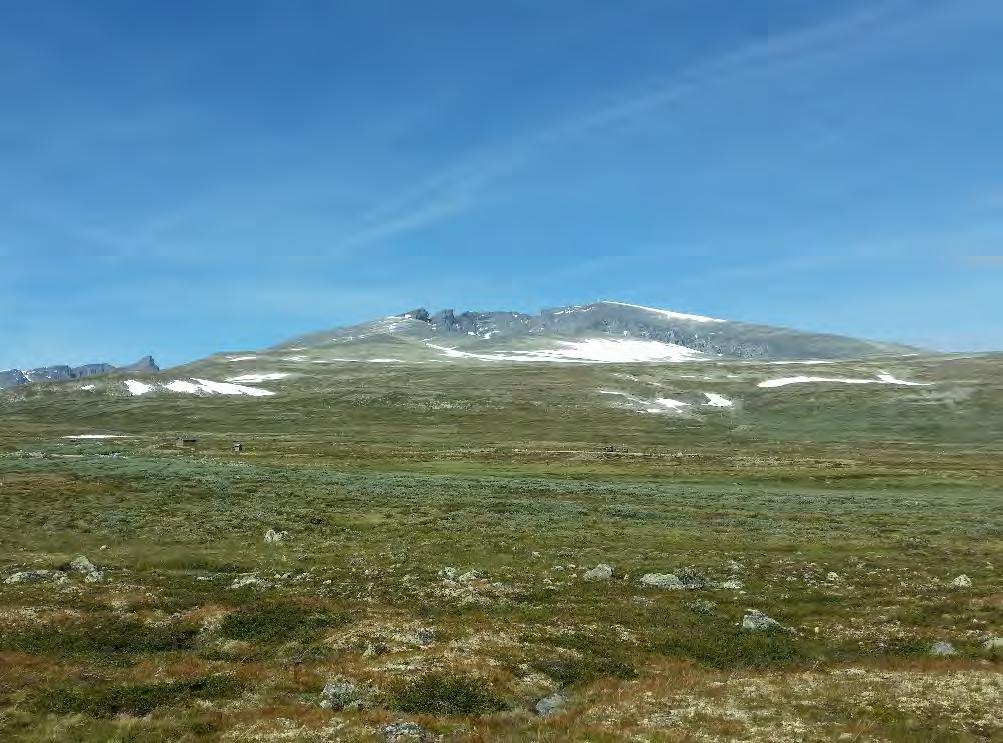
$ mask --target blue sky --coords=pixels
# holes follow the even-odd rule
[[[1003,154],[1003,6],[995,0],[769,0],[759,3],[712,0],[577,0],[261,2],[41,2],[0,4],[0,368],[62,362],[129,361],[147,352],[172,365],[216,351],[260,347],[296,334],[414,308],[527,309],[610,298],[731,318],[959,349],[1003,349],[1003,257]]]

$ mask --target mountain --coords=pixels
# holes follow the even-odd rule
[[[596,446],[669,447],[674,453],[698,444],[728,452],[739,442],[810,444],[825,451],[832,442],[867,441],[969,446],[1003,439],[1003,392],[998,355],[925,353],[905,346],[744,323],[614,302],[599,302],[536,313],[429,311],[420,309],[293,339],[274,348],[219,353],[159,373],[148,359],[141,368],[70,381],[25,383],[28,374],[8,373],[20,386],[0,396],[0,418],[6,426],[47,426],[65,436],[130,435],[161,437],[172,431],[225,442],[268,438],[305,456],[335,444],[366,442],[391,447],[424,443],[462,447],[523,447],[528,441],[553,451]]]
[[[389,337],[416,342],[441,355],[497,360],[544,360],[549,357],[583,361],[646,361],[715,358],[782,360],[866,358],[881,355],[917,352],[916,347],[733,321],[612,301],[543,310],[535,315],[513,312],[462,312],[446,309],[433,314],[423,308],[367,323],[300,336],[275,346],[275,350],[323,347]]]
[[[118,371],[133,371],[142,373],[151,372],[158,372],[159,368],[152,356],[145,356],[133,364],[122,367],[116,367],[107,363],[94,363],[73,367],[66,365],[56,365],[25,370],[12,369],[0,372],[0,389],[19,386],[35,382],[49,382],[79,379],[107,374]]]

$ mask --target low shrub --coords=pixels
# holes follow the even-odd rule
[[[206,676],[192,679],[162,683],[133,683],[67,684],[48,689],[34,701],[33,706],[36,712],[61,715],[82,714],[94,717],[110,717],[122,714],[144,716],[163,708],[176,706],[197,699],[218,699],[236,696],[243,690],[244,684],[233,677],[225,676]]]
[[[391,706],[398,711],[414,714],[445,715],[481,715],[508,709],[508,704],[500,697],[482,680],[458,675],[430,674],[401,685],[391,690]]]

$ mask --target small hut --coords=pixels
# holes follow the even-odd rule
[[[243,452],[244,446],[243,442],[233,442],[232,449],[233,453],[238,453],[238,454]]]

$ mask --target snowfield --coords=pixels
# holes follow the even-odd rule
[[[652,413],[662,413],[681,410],[690,407],[700,407],[694,404],[670,398],[660,397],[652,400],[648,400],[617,390],[599,389],[599,394],[622,397],[626,401],[634,405],[637,412]],[[706,407],[726,408],[733,406],[733,402],[717,393],[703,393],[708,401],[701,406]]]
[[[812,383],[838,383],[859,385],[878,384],[886,384],[908,386],[931,386],[930,383],[923,383],[901,380],[888,373],[879,373],[875,379],[846,378],[835,378],[811,376],[798,376],[767,380],[758,384],[759,388],[774,388],[797,384]]]
[[[646,311],[669,319],[688,320],[686,321],[705,323],[720,323],[727,322],[726,320],[693,314],[683,313],[622,302],[605,300],[602,304],[621,306]]]
[[[735,403],[719,394],[713,393],[704,393],[704,394],[707,399],[706,405],[712,407],[720,407],[725,408],[732,407]]]
[[[97,434],[81,434],[77,435],[67,435],[62,437],[63,439],[80,440],[118,439],[129,438],[129,436],[125,435]]]
[[[274,392],[261,388],[245,386],[228,382],[217,382],[210,380],[195,378],[191,380],[174,380],[160,385],[159,389],[182,394],[206,394],[241,395],[258,397],[275,395]],[[147,394],[159,388],[157,386],[129,380],[125,383],[133,395]]]
[[[506,353],[474,353],[429,343],[428,346],[451,358],[465,358],[492,361],[590,363],[665,362],[691,361],[707,358],[704,354],[683,346],[651,340],[594,338],[581,341],[559,341],[559,348]]]
[[[281,380],[292,375],[286,372],[265,372],[263,373],[250,373],[228,378],[226,381],[234,383],[255,383],[259,382]]]
[[[680,408],[689,407],[690,403],[685,402],[668,398],[657,398],[653,400],[646,400],[620,391],[612,390],[599,390],[600,394],[618,396],[639,407],[637,412],[652,413],[662,413],[682,409]]]
[[[271,396],[275,394],[274,392],[259,388],[246,386],[225,382],[216,382],[209,380],[195,378],[194,380],[199,386],[202,391],[212,394],[233,395],[244,395],[257,397],[262,396]]]

